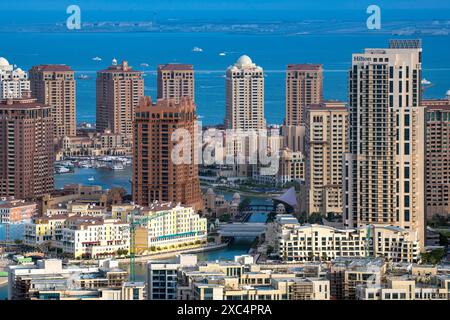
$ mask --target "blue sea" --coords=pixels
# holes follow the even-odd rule
[[[369,36],[353,35],[338,36],[334,35],[298,35],[294,36],[274,35],[248,35],[209,33],[1,33],[2,43],[0,55],[27,71],[32,65],[49,63],[68,64],[79,74],[86,74],[92,78],[85,80],[77,80],[77,121],[95,122],[95,72],[109,66],[112,59],[127,60],[135,68],[145,72],[145,94],[156,97],[156,68],[158,64],[173,62],[193,64],[196,72],[196,100],[199,114],[204,124],[218,124],[223,122],[225,111],[225,72],[227,67],[232,64],[243,54],[249,55],[256,64],[263,67],[266,75],[265,90],[265,116],[269,124],[279,123],[283,121],[285,110],[285,68],[288,63],[320,63],[324,65],[324,94],[326,99],[347,100],[347,71],[350,65],[352,53],[361,52],[368,47],[386,47],[391,36],[373,34]],[[442,98],[450,87],[450,36],[429,36],[423,38],[423,76],[435,84],[428,90],[424,96]],[[200,47],[204,52],[192,52],[192,47]],[[98,62],[91,59],[98,56],[103,60]],[[226,56],[219,56],[220,52],[225,52]],[[141,67],[142,62],[150,67]]]

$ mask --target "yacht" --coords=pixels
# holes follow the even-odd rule
[[[120,163],[119,163],[112,165],[111,169],[112,168],[114,170],[124,170],[124,166]]]
[[[97,57],[92,58],[93,61],[102,61],[102,58],[101,58],[97,56]]]
[[[88,177],[88,181],[94,181],[95,179],[92,175],[89,179]]]
[[[199,47],[195,47],[191,50],[194,52],[203,52],[203,49]]]

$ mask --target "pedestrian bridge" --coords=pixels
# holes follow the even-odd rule
[[[218,232],[222,237],[257,237],[266,232],[267,227],[265,223],[253,223],[249,222],[245,223],[239,222],[234,223],[221,223],[219,227]]]

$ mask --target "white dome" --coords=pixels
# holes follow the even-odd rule
[[[449,97],[450,97],[450,91],[449,89],[446,93],[446,96]]]
[[[0,66],[7,66],[11,65],[9,63],[5,58],[1,57],[0,58]]]
[[[238,60],[236,64],[241,66],[245,66],[252,65],[253,63],[250,57],[246,55],[242,55]]]

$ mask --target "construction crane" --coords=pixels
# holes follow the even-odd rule
[[[130,281],[135,282],[136,277],[136,273],[135,269],[136,265],[135,261],[136,253],[136,245],[135,247],[136,239],[136,229],[141,226],[148,224],[149,221],[156,219],[160,217],[168,214],[168,212],[166,211],[157,212],[156,214],[145,216],[135,216],[133,210],[130,215],[130,219],[129,226],[123,228],[129,228],[130,232]]]

